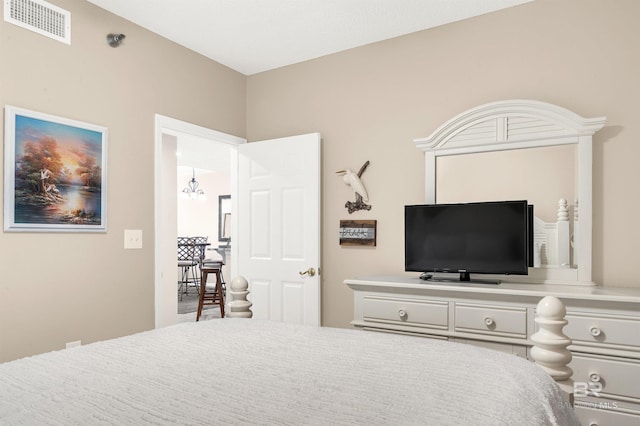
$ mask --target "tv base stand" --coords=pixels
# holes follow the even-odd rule
[[[458,279],[447,277],[437,276],[431,273],[425,272],[418,277],[424,281],[436,282],[449,283],[469,283],[482,284],[497,285],[501,283],[501,280],[497,280],[481,279],[471,278],[468,272],[460,272],[460,278]]]

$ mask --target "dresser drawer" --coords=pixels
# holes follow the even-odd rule
[[[564,329],[564,333],[572,339],[576,344],[585,343],[590,345],[597,344],[604,346],[616,346],[640,350],[640,317],[619,316],[578,312],[569,312],[566,317],[568,323]]]
[[[583,426],[637,426],[640,422],[640,416],[622,412],[618,412],[605,409],[586,407],[580,406],[576,406],[575,411],[580,421]]]
[[[365,296],[363,300],[363,319],[367,322],[381,322],[401,324],[409,326],[415,326],[446,330],[448,327],[448,301],[414,299],[408,298],[385,298]]]
[[[455,303],[455,317],[454,326],[456,332],[465,332],[472,333],[504,336],[511,337],[526,338],[527,328],[526,322],[527,315],[526,308],[498,306],[477,304],[461,303]]]
[[[573,369],[573,377],[576,391],[574,394],[576,401],[588,391],[593,397],[600,393],[604,396],[621,396],[635,398],[640,398],[640,360],[574,353],[572,361],[569,366]]]

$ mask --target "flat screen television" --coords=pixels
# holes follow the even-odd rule
[[[530,261],[530,227],[529,212],[532,208],[524,201],[499,201],[474,203],[411,205],[405,206],[405,271],[423,272],[422,279],[436,279],[431,273],[459,273],[459,281],[471,281],[470,274],[510,274],[527,275]]]

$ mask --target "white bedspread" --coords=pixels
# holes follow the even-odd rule
[[[420,338],[341,329],[308,327],[245,319],[226,319],[183,324],[126,337],[0,364],[0,425],[212,425],[221,424],[310,425],[350,424],[375,425],[578,425],[578,421],[562,399],[555,383],[538,366],[514,356],[470,346]]]

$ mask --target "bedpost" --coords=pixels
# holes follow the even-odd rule
[[[227,317],[232,318],[251,318],[253,314],[251,310],[252,303],[247,300],[248,290],[248,282],[244,277],[238,276],[231,280],[229,292],[232,300],[228,304],[228,310]]]
[[[571,378],[573,371],[568,365],[571,361],[572,357],[571,353],[567,348],[572,342],[570,338],[563,333],[562,329],[567,323],[565,306],[558,298],[551,296],[546,296],[537,304],[535,320],[539,330],[530,337],[533,344],[530,353],[535,362],[556,380],[562,391],[567,394],[569,402],[573,405],[573,382]]]

